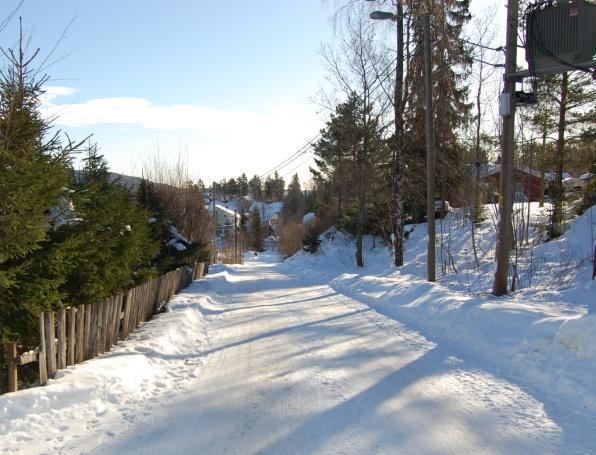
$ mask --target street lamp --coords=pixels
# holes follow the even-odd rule
[[[374,11],[370,13],[369,17],[374,20],[388,20],[397,21],[398,17],[398,16],[394,14],[389,12],[379,11]]]
[[[395,206],[395,218],[393,236],[393,256],[394,266],[403,266],[404,250],[404,191],[403,184],[404,180],[405,160],[403,146],[403,115],[404,107],[403,102],[404,48],[403,35],[404,23],[403,6],[401,0],[396,3],[397,14],[384,11],[375,11],[370,14],[370,18],[374,20],[390,20],[396,22],[396,49],[397,53],[395,74],[394,107],[394,125],[395,129],[393,158],[392,163],[392,190]]]
[[[428,12],[421,19],[424,36],[424,69],[425,91],[426,125],[427,173],[427,216],[428,238],[427,261],[427,281],[435,282],[435,209],[434,196],[435,190],[434,186],[435,172],[434,149],[433,113],[432,98],[432,69],[430,39],[430,16]],[[394,102],[395,120],[396,151],[397,155],[395,162],[396,170],[403,177],[404,160],[402,147],[403,119],[402,99],[403,89],[403,9],[401,1],[397,1],[398,14],[382,11],[372,11],[369,16],[372,20],[391,20],[397,22],[397,52],[396,75],[396,86]],[[403,187],[399,181],[395,183],[398,188],[395,192],[398,199],[398,206],[401,199],[403,205]],[[403,208],[401,215],[403,221]]]

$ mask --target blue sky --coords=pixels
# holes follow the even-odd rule
[[[61,0],[57,1],[26,0],[17,13],[23,18],[26,35],[31,37],[31,50],[40,47],[44,56],[48,54],[72,19],[77,16],[49,61],[60,60],[46,69],[51,76],[48,102],[59,115],[56,125],[78,138],[92,133],[113,170],[139,174],[146,157],[159,149],[162,154],[182,152],[188,155],[192,174],[208,181],[217,178],[235,176],[242,172],[261,174],[293,152],[317,133],[321,123],[317,107],[311,100],[325,80],[320,53],[321,42],[331,39],[332,31],[328,21],[329,9],[319,0],[281,1],[272,0],[215,2],[211,1],[104,0],[100,1]],[[18,37],[18,21],[16,17],[0,36],[2,47],[12,46]],[[20,2],[3,0],[0,12],[4,18]]]
[[[313,101],[326,81],[320,44],[332,40],[333,33],[329,18],[335,5],[334,0],[231,0],[224,2],[201,0],[53,0],[25,0],[17,14],[22,16],[26,36],[31,38],[30,49],[41,48],[42,57],[47,56],[70,22],[74,19],[49,61],[53,63],[45,70],[50,76],[46,105],[47,113],[58,115],[56,125],[77,139],[92,134],[113,171],[140,175],[146,159],[158,150],[163,157],[175,156],[180,150],[187,157],[192,176],[206,181],[235,176],[245,171],[248,175],[262,174],[294,152],[315,135],[323,124],[326,113]],[[18,36],[18,21],[16,17],[0,34],[0,44],[4,47],[14,46]],[[19,4],[19,0],[2,0],[0,8],[0,18],[4,17]],[[308,163],[297,169],[306,177]]]

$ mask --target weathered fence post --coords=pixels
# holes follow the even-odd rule
[[[97,353],[96,349],[97,343],[96,345],[97,325],[96,323],[97,319],[97,304],[95,303],[90,304],[89,317],[90,322],[89,345],[87,358],[91,359],[96,357]]]
[[[67,359],[66,358],[66,350],[67,346],[66,341],[66,312],[64,309],[60,309],[57,314],[58,336],[58,350],[57,368],[58,370],[66,368]]]
[[[44,385],[59,370],[95,357],[110,350],[121,339],[126,339],[131,332],[152,317],[166,303],[183,288],[189,285],[194,279],[203,277],[207,265],[204,262],[178,268],[150,281],[96,303],[61,309],[56,312],[44,312],[39,315],[39,345],[36,350],[17,355],[17,342],[7,342],[5,354],[8,371],[8,392],[18,391],[18,366],[37,361],[39,372],[39,384]]]
[[[80,363],[84,361],[85,355],[85,305],[81,305],[76,308],[76,335],[77,337],[75,346],[76,348],[76,363]]]
[[[53,378],[56,372],[56,363],[55,334],[55,317],[54,313],[50,311],[51,312],[44,313],[44,320],[46,341],[47,363],[47,370],[48,378]]]
[[[103,353],[101,343],[101,338],[103,330],[102,331],[103,321],[103,301],[95,303],[96,308],[95,319],[96,333],[95,331],[94,354],[94,358]]]
[[[122,331],[121,338],[122,340],[126,339],[129,333],[130,322],[131,316],[131,309],[133,300],[134,288],[127,290],[126,297],[125,306],[124,317],[122,325]]]
[[[113,297],[108,297],[110,298],[104,299],[101,303],[101,315],[102,313],[101,322],[101,327],[100,340],[99,353],[101,354],[110,348],[106,348],[106,344],[107,334],[109,326],[108,318],[109,308]]]
[[[92,346],[91,337],[92,325],[91,321],[92,315],[92,305],[87,303],[84,307],[84,360],[86,360],[92,357]]]
[[[8,392],[14,392],[18,390],[18,375],[16,362],[17,350],[17,346],[16,342],[8,342],[5,346],[6,351],[5,356],[8,369]]]
[[[68,326],[67,349],[67,366],[75,364],[75,354],[76,332],[76,308],[72,307],[68,307]]]
[[[45,317],[44,313],[39,314],[40,342],[38,357],[39,377],[39,381],[40,385],[45,385],[47,382],[48,373],[47,372],[47,351],[46,347],[45,324]]]
[[[113,322],[113,332],[112,345],[116,345],[119,339],[120,327],[120,321],[122,308],[122,304],[124,299],[124,294],[120,293],[115,300],[115,312]]]
[[[104,345],[104,351],[110,351],[112,345],[113,333],[113,319],[115,311],[115,302],[118,296],[111,296],[107,301],[107,305],[106,318],[104,322],[106,329],[105,328],[106,333]]]

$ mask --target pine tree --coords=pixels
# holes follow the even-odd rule
[[[247,177],[245,173],[241,173],[243,174],[237,179],[237,181],[239,188],[239,192],[240,196],[247,196],[249,191],[249,185]]]
[[[254,200],[259,201],[263,200],[262,199],[263,187],[260,177],[256,175],[254,175],[249,182],[249,190],[250,194]]]
[[[240,189],[238,183],[235,178],[231,178],[227,181],[226,186],[226,194],[227,194],[232,197],[237,197],[239,193]]]
[[[185,249],[181,250],[176,244],[182,244],[176,241],[176,234],[179,227],[174,225],[173,221],[168,213],[168,207],[155,184],[143,178],[136,193],[136,198],[140,207],[148,211],[150,215],[149,221],[151,238],[160,244],[159,253],[153,257],[151,263],[160,273],[165,273],[186,264],[191,264],[196,260],[206,262],[209,258],[205,242],[184,242]],[[186,191],[182,191],[180,196],[184,198]],[[201,191],[198,184],[196,190]]]
[[[387,150],[380,136],[377,117],[371,113],[371,105],[367,109],[361,97],[353,93],[346,102],[338,104],[336,111],[321,132],[321,139],[314,145],[316,170],[310,169],[320,188],[327,188],[334,196],[327,200],[336,207],[330,206],[323,213],[337,213],[338,224],[356,234],[356,261],[358,266],[363,266],[363,253],[362,249],[363,235],[371,230],[370,210],[372,206],[371,190],[373,186],[371,182],[372,163]]]
[[[469,51],[460,39],[464,26],[470,19],[469,0],[433,0],[427,3],[408,1],[409,12],[416,17],[420,17],[430,8],[433,67],[432,73],[433,83],[434,134],[435,154],[437,158],[436,179],[436,187],[442,199],[448,199],[456,203],[461,199],[461,183],[463,179],[463,145],[459,138],[461,129],[468,122],[471,105],[466,102],[468,86],[465,82],[468,75],[471,62]],[[411,39],[416,45],[411,51],[406,82],[409,99],[405,114],[405,142],[407,171],[404,191],[407,196],[406,204],[418,219],[424,212],[426,196],[425,183],[425,117],[423,55],[423,32],[419,20],[411,21]]]
[[[259,208],[255,206],[251,212],[250,225],[250,229],[249,233],[250,239],[252,246],[255,251],[261,252],[265,250],[264,244],[264,240],[266,236],[266,231],[267,227],[263,223],[260,212]]]
[[[158,241],[152,236],[149,212],[139,207],[134,196],[123,186],[117,182],[111,182],[106,162],[98,152],[96,146],[89,146],[84,168],[76,180],[73,198],[76,221],[59,228],[53,235],[56,251],[63,251],[65,259],[62,272],[66,279],[61,289],[64,294],[64,301],[73,305],[91,303],[141,282],[156,274],[150,263],[159,249]]]
[[[274,175],[269,175],[266,179],[264,185],[264,195],[266,202],[270,203],[276,201],[281,201],[283,197],[285,190],[285,182],[283,178],[275,171]]]
[[[346,214],[345,208],[354,204],[355,193],[353,184],[355,175],[356,157],[356,147],[360,140],[360,134],[356,122],[356,113],[360,106],[357,96],[349,97],[347,102],[339,104],[321,132],[321,139],[314,145],[316,169],[310,169],[314,179],[318,184],[321,191],[324,187],[329,196],[324,207],[320,207],[319,211],[335,217],[337,227],[353,226],[353,221]]]
[[[285,183],[284,179],[280,176],[279,175],[277,171],[274,173],[273,184],[273,194],[276,201],[281,201],[283,198],[285,191]]]
[[[293,175],[291,183],[289,184],[287,193],[283,200],[283,215],[286,220],[292,217],[303,217],[306,203],[301,188],[300,182],[297,174]]]
[[[270,176],[268,176],[265,181],[263,187],[263,194],[264,198],[267,203],[271,203],[274,199],[275,195],[275,184],[274,179]]]
[[[57,283],[49,279],[35,276],[35,253],[41,249],[48,236],[51,220],[49,214],[52,208],[58,207],[68,185],[68,168],[71,150],[75,145],[62,146],[56,135],[49,135],[50,124],[39,114],[40,99],[47,77],[35,78],[36,72],[32,65],[35,55],[27,59],[22,46],[16,51],[10,50],[4,54],[8,57],[8,68],[0,74],[0,341],[19,338],[23,340],[35,334],[36,314],[49,304],[44,297],[51,296]],[[23,295],[22,289],[28,289],[29,296]]]
[[[552,166],[556,176],[553,189],[554,207],[552,218],[552,237],[558,237],[562,232],[564,195],[563,180],[563,174],[567,159],[567,133],[572,132],[577,132],[581,135],[582,131],[587,130],[596,123],[595,104],[594,100],[595,84],[587,74],[578,71],[560,75],[548,76],[543,78],[538,85],[538,105],[535,109],[531,122],[541,138],[544,152],[548,152],[547,138],[556,133],[556,144],[552,161]]]

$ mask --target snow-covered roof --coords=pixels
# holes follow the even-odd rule
[[[233,218],[235,215],[237,219],[241,219],[241,214],[236,212],[235,211],[224,206],[220,204],[215,204],[215,210],[221,214],[225,215],[224,216]]]

